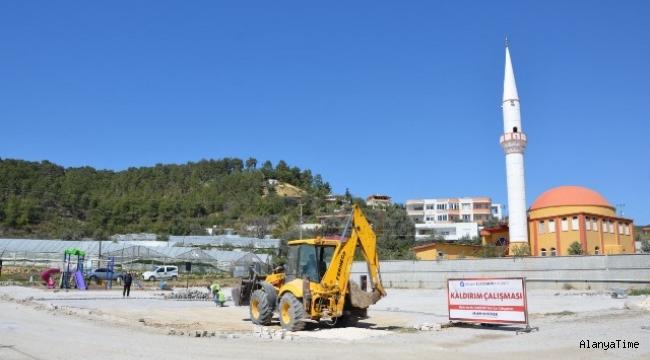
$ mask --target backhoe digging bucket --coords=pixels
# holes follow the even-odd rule
[[[380,292],[377,289],[372,292],[367,292],[362,290],[359,285],[354,282],[355,281],[350,281],[349,284],[350,298],[351,304],[355,307],[363,309],[368,308],[369,306],[374,304],[382,297]]]

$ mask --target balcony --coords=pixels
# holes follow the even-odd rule
[[[490,208],[486,208],[488,209],[473,209],[473,213],[476,214],[491,215],[492,213]]]

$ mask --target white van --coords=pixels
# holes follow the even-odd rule
[[[152,267],[149,271],[143,273],[142,276],[143,280],[153,281],[157,280],[166,279],[170,279],[174,281],[178,279],[178,267],[176,266],[160,265]]]

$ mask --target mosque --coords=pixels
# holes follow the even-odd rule
[[[528,211],[528,232],[529,238],[528,245],[533,256],[559,256],[568,255],[568,250],[572,243],[577,241],[581,246],[584,254],[589,255],[618,254],[635,254],[634,229],[633,220],[617,216],[615,207],[610,204],[607,200],[594,190],[578,186],[561,186],[546,191],[535,200]],[[481,234],[484,244],[498,245],[503,244],[512,244],[509,240],[509,226],[505,224],[497,227],[482,229]]]
[[[530,251],[531,256],[559,256],[568,255],[571,244],[578,241],[585,255],[632,254],[636,252],[635,245],[633,220],[617,216],[616,209],[602,196],[595,191],[581,186],[561,186],[546,191],[536,199],[528,209],[526,205],[524,167],[524,152],[528,139],[522,128],[519,99],[507,39],[506,40],[506,58],[502,107],[504,131],[500,138],[500,144],[506,156],[506,170],[509,216],[508,223],[490,228],[485,228],[480,231],[483,245],[495,245],[499,255],[515,255]],[[429,244],[411,248],[419,259],[478,257],[481,251],[482,246],[443,244]],[[519,252],[521,246],[530,248]]]
[[[558,256],[567,255],[570,245],[576,241],[581,245],[583,254],[595,255],[635,253],[634,228],[632,220],[616,216],[616,208],[597,192],[581,186],[562,186],[551,189],[539,196],[526,211],[526,207],[523,154],[528,140],[522,129],[518,94],[507,39],[506,40],[506,58],[503,100],[502,104],[504,124],[504,133],[499,141],[506,155],[506,166],[509,214],[509,223],[495,228],[482,229],[481,234],[484,244],[507,246],[510,256],[517,253],[517,247],[528,244],[532,256]]]

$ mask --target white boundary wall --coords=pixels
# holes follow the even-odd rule
[[[562,289],[569,284],[573,289],[592,290],[610,290],[614,288],[650,288],[650,254],[631,254],[627,255],[607,255],[505,258],[411,261],[380,261],[382,282],[385,288],[403,288],[446,289],[448,278],[513,277],[525,277],[528,289]],[[354,262],[352,269],[351,279],[358,282],[361,275],[367,274],[366,262]]]

